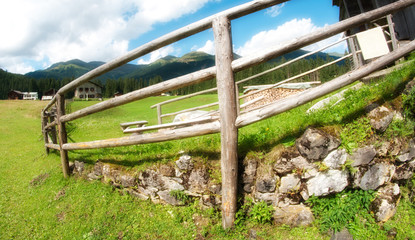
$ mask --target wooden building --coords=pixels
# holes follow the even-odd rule
[[[55,89],[49,89],[49,90],[43,93],[41,100],[51,100],[56,93],[58,91]]]
[[[38,93],[36,92],[23,92],[16,90],[10,90],[8,94],[8,99],[11,100],[38,100]]]
[[[102,98],[102,86],[99,85],[99,84],[91,82],[88,82],[81,85],[75,89],[75,93],[74,97],[76,98],[83,99],[95,99]]]
[[[340,10],[339,19],[340,21],[375,9],[397,1],[398,0],[333,0],[333,5],[339,6]],[[394,24],[395,33],[397,40],[401,41],[406,40],[415,40],[415,5],[410,7],[396,13],[392,15],[392,20]],[[367,24],[361,26],[348,31],[347,35],[351,35],[372,28]]]
[[[12,90],[8,92],[8,99],[11,100],[22,100],[23,98],[23,92],[15,90]]]

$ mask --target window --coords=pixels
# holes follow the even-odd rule
[[[83,90],[83,88],[79,88],[79,91],[82,92]]]
[[[79,98],[83,98],[84,96],[85,95],[81,94],[80,93]]]
[[[85,92],[88,92],[89,90],[89,88],[85,88]]]
[[[88,98],[95,98],[95,95],[91,94],[90,95],[89,93]]]
[[[92,88],[94,87],[90,88],[90,92],[94,92],[94,88]]]

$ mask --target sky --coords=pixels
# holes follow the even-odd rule
[[[0,68],[10,72],[23,74],[40,69],[45,69],[54,63],[76,59],[87,61],[110,61],[146,43],[177,29],[209,16],[250,1],[245,0],[107,0],[15,0],[11,1],[2,1],[0,9]],[[332,5],[332,0],[291,0],[287,2],[232,21],[232,36],[234,52],[242,56],[247,56],[263,48],[273,47],[334,23],[338,22],[338,7]],[[210,29],[155,51],[132,62],[132,64],[147,64],[167,55],[180,56],[192,51],[202,51],[210,54],[214,53],[213,31]],[[325,51],[344,53],[345,44],[341,44]],[[319,43],[305,48],[307,50],[317,50],[323,43]],[[324,43],[335,41],[342,37],[338,35],[324,41]]]

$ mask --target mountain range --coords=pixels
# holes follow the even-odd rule
[[[166,80],[186,74],[199,70],[214,66],[215,62],[215,56],[202,52],[191,52],[181,57],[167,56],[147,65],[126,64],[100,76],[96,79],[100,79],[104,84],[106,80],[111,79],[129,78],[140,79],[149,79],[159,75],[164,80]],[[98,67],[106,63],[98,61],[86,62],[77,59],[56,63],[43,70],[39,70],[25,74],[25,76],[35,79],[73,79],[78,77],[97,67]],[[300,49],[272,60],[270,61],[278,61],[282,58],[289,59],[293,59],[308,52]],[[307,57],[308,59],[333,57],[335,59],[340,57],[320,52]],[[241,57],[235,54],[235,58]]]

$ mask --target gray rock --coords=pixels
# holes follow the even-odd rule
[[[340,169],[342,165],[346,162],[348,155],[345,149],[336,149],[328,154],[328,155],[323,161],[324,164],[331,169]]]
[[[254,159],[249,159],[244,161],[244,168],[243,177],[244,191],[250,193],[252,192],[252,189],[256,175],[257,165],[257,161]]]
[[[300,190],[299,189],[301,184],[300,179],[299,177],[293,174],[290,174],[281,178],[281,184],[279,188],[279,192],[282,193],[286,193],[296,191]]]
[[[400,198],[400,190],[398,184],[394,183],[388,183],[386,186],[379,189],[377,196],[374,201],[372,201],[370,208],[375,214],[375,220],[378,222],[385,222],[389,219],[396,213],[396,209],[398,202]]]
[[[101,176],[97,176],[94,172],[92,172],[88,174],[87,177],[89,180],[97,180],[101,179]]]
[[[221,195],[221,190],[222,186],[219,184],[212,184],[208,186],[209,191],[213,194],[220,195]]]
[[[331,236],[330,240],[353,240],[353,237],[347,229],[346,228],[340,231],[341,232],[336,232]]]
[[[256,184],[256,189],[258,192],[265,193],[270,193],[275,191],[276,187],[276,177],[274,176],[262,176],[261,178],[257,179]]]
[[[84,169],[84,162],[75,161],[74,164],[74,169],[77,173],[81,175],[83,173]]]
[[[396,158],[401,162],[406,162],[411,160],[415,158],[415,141],[413,138],[409,143],[407,147],[401,151],[401,154]]]
[[[334,137],[318,129],[308,128],[305,132],[300,138],[296,140],[296,146],[301,155],[306,158],[310,160],[319,160],[325,158],[329,152],[335,149],[340,145],[340,141]]]
[[[307,186],[308,192],[310,196],[314,195],[315,196],[323,196],[327,195],[331,193],[335,193],[343,191],[348,184],[348,176],[347,172],[338,170],[329,170],[326,172],[321,172],[315,177],[307,181]]]
[[[174,178],[169,177],[161,176],[161,181],[164,183],[163,188],[164,189],[171,191],[172,190],[184,190],[184,186],[176,181]]]
[[[370,123],[373,128],[374,129],[379,132],[384,132],[392,121],[394,116],[393,111],[392,111],[387,108],[383,106],[380,106],[370,111],[368,115],[369,119],[370,119]]]
[[[169,190],[164,190],[166,191],[159,191],[157,194],[163,202],[164,202],[171,205],[176,206],[180,206],[185,204],[181,201],[177,199],[173,196],[171,195]]]
[[[134,175],[127,173],[120,173],[117,177],[116,179],[123,187],[127,187],[126,188],[135,186],[137,184],[136,177]]]
[[[285,224],[294,227],[303,226],[307,226],[311,224],[314,220],[314,217],[310,209],[311,208],[306,207],[302,205],[291,205],[281,208],[277,208],[274,214],[274,219],[275,223],[280,224]]]
[[[146,188],[151,187],[159,190],[163,189],[164,185],[164,183],[162,180],[160,175],[156,172],[152,170],[147,170],[140,173],[139,176],[140,183],[144,185]]]
[[[374,190],[386,183],[389,182],[394,174],[395,170],[395,166],[394,165],[390,165],[386,163],[377,163],[369,168],[367,172],[365,173],[364,174],[360,181],[359,186],[361,189],[366,190]]]
[[[163,176],[170,177],[174,177],[175,175],[175,168],[169,165],[161,165],[159,169],[159,173],[163,175]]]
[[[254,192],[254,198],[258,201],[265,201],[266,203],[276,205],[277,203],[277,197],[276,193],[268,193]]]
[[[318,173],[318,167],[314,164],[307,161],[308,160],[301,156],[298,156],[298,157],[291,159],[290,162],[294,165],[295,169],[301,170],[302,171],[302,175],[301,178],[304,179],[308,179],[312,177],[315,177]]]
[[[203,167],[204,168],[199,168],[193,169],[189,177],[188,183],[189,185],[189,191],[197,193],[203,193],[207,188],[208,181],[209,179],[209,175],[207,169]]]
[[[415,166],[415,160],[414,160],[410,162],[407,162],[397,167],[396,168],[395,173],[393,176],[393,180],[397,181],[411,179],[413,175],[413,173]]]
[[[388,154],[391,144],[390,142],[383,142],[379,148],[377,150],[377,156],[382,157],[388,156],[386,155]]]
[[[280,175],[284,175],[290,173],[292,173],[295,168],[294,164],[290,161],[285,158],[281,158],[274,164],[273,168],[276,173]]]
[[[184,171],[188,170],[192,170],[194,166],[192,162],[192,159],[190,155],[184,154],[175,162],[176,164],[179,169]]]
[[[354,167],[367,165],[373,160],[377,153],[375,149],[371,144],[370,146],[366,146],[355,150],[350,157],[353,162],[352,165]]]
[[[217,198],[215,196],[211,195],[203,195],[201,199],[203,204],[206,206],[210,207],[214,207],[214,206],[218,205]]]

